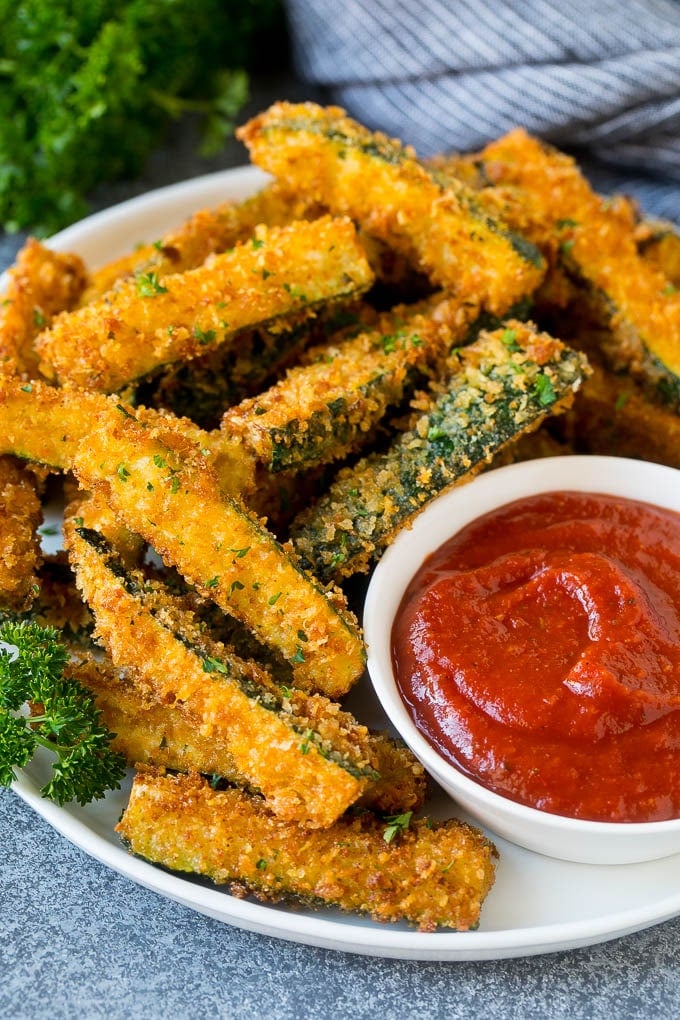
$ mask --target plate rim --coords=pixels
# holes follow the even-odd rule
[[[665,922],[680,914],[680,891],[648,904],[605,914],[600,917],[524,927],[464,932],[419,932],[413,929],[397,930],[381,925],[342,923],[303,911],[282,911],[249,899],[240,899],[217,887],[201,886],[130,854],[124,846],[102,836],[87,823],[87,808],[64,809],[40,796],[38,788],[26,770],[21,770],[11,789],[58,833],[94,859],[137,884],[216,920],[253,932],[316,947],[387,958],[449,962],[500,959],[544,954],[598,944]],[[221,170],[157,188],[95,212],[42,242],[58,251],[72,250],[78,252],[98,231],[121,219],[134,218],[138,212],[160,214],[167,230],[195,211],[215,203],[224,188],[223,200],[244,197],[266,182],[269,177],[255,166],[245,165]],[[0,289],[6,281],[6,272],[0,276]],[[127,249],[136,242],[128,234]]]

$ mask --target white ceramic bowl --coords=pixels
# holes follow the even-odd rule
[[[390,721],[439,785],[480,823],[494,833],[531,850],[561,859],[594,864],[623,864],[655,859],[680,852],[680,819],[648,823],[611,823],[583,821],[541,811],[512,801],[483,787],[443,758],[417,729],[399,694],[392,669],[391,634],[393,620],[408,584],[427,556],[473,519],[502,505],[535,494],[560,490],[583,491],[621,496],[680,511],[680,471],[655,464],[622,458],[591,456],[570,456],[535,460],[493,470],[433,501],[384,553],[372,576],[364,607],[364,628],[368,651],[368,669],[376,693]]]

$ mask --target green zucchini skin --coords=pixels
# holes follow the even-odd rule
[[[499,327],[500,319],[475,307],[441,294],[413,306],[402,306],[381,316],[378,321],[356,335],[340,334],[309,350],[302,361],[271,388],[226,411],[221,426],[230,436],[238,438],[250,455],[272,473],[317,467],[357,452],[370,443],[389,410],[402,406],[415,390],[440,374],[453,347],[471,343],[481,330]],[[526,318],[527,302],[523,300],[512,311],[512,317]]]
[[[389,331],[372,330],[328,343],[309,352],[304,363],[291,369],[288,375],[268,390],[227,411],[221,426],[232,436],[238,436],[250,454],[272,472],[315,467],[345,456],[369,442],[388,409],[398,406],[447,354],[452,342],[451,329],[420,314],[405,317],[395,315]]]
[[[599,333],[600,350],[610,370],[629,374],[638,381],[647,395],[652,401],[680,414],[680,357],[676,358],[676,363],[671,363],[669,357],[660,354],[655,338],[648,333],[648,329],[628,316],[625,310],[619,308],[610,294],[593,284],[586,271],[569,254],[561,255],[561,265],[567,277],[578,290],[580,308],[587,308],[594,319],[602,328]],[[675,302],[675,295],[669,291],[668,300]]]
[[[525,323],[511,322],[506,328],[482,334],[474,343],[455,353],[449,383],[433,387],[411,427],[397,437],[385,453],[368,455],[353,467],[342,470],[325,495],[294,521],[291,530],[293,545],[304,564],[326,582],[366,571],[397,530],[405,526],[426,503],[447,488],[466,480],[489,463],[495,454],[513,440],[538,426],[546,416],[567,406],[586,372],[585,358],[544,334],[535,334]]]

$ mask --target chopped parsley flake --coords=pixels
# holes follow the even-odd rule
[[[139,274],[136,278],[136,285],[138,293],[141,297],[154,297],[163,293],[167,293],[167,288],[160,283],[157,273],[149,272],[150,273]]]
[[[409,811],[399,815],[390,816],[385,819],[389,823],[383,833],[383,838],[386,843],[391,843],[397,835],[409,828],[413,812]]]
[[[314,735],[314,731],[311,729],[307,729],[304,734],[302,743],[299,746],[301,753],[306,755],[310,749],[310,743]]]
[[[517,335],[516,329],[506,328],[501,336],[501,341],[511,352],[518,351],[521,349],[516,339]]]
[[[538,375],[534,384],[534,391],[542,407],[546,407],[555,402],[556,398],[556,394],[551,380],[546,375]]]
[[[213,342],[216,337],[216,333],[214,329],[202,330],[199,326],[195,326],[193,332],[194,337],[198,340],[201,345],[207,345]]]
[[[237,558],[243,558],[250,550],[251,546],[240,548],[232,548],[228,550],[235,554]]]
[[[213,657],[207,657],[202,660],[202,668],[204,672],[209,673],[215,672],[226,675],[229,675],[229,669],[227,665],[221,661]]]

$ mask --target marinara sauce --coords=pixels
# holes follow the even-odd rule
[[[593,820],[627,822],[655,821],[680,817],[680,514],[623,498],[579,492],[551,492],[506,505],[468,525],[426,560],[407,590],[395,620],[392,637],[393,659],[398,686],[418,728],[442,755],[485,786],[516,801],[556,814]]]

